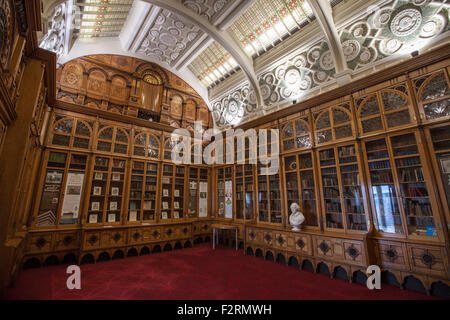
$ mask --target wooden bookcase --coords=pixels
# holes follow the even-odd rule
[[[84,202],[83,194],[88,184],[88,180],[86,177],[88,172],[89,156],[86,154],[74,152],[66,152],[58,150],[47,150],[45,154],[45,170],[42,170],[39,192],[40,196],[39,200],[36,204],[34,217],[32,226],[38,228],[61,227],[68,227],[78,225],[83,212]]]
[[[291,154],[283,156],[283,162],[285,187],[284,190],[287,214],[290,215],[290,205],[295,202],[300,205],[300,210],[306,218],[302,225],[308,228],[319,229],[319,209],[320,203],[318,195],[317,182],[315,177],[316,165],[315,157],[314,153],[310,151],[297,154]]]
[[[235,210],[236,214],[235,218],[239,221],[253,221],[255,218],[255,172],[255,166],[251,164],[247,164],[243,165],[235,165]]]
[[[100,156],[93,156],[93,170],[91,175],[89,200],[86,212],[86,217],[85,224],[89,226],[108,225],[119,225],[122,221],[122,214],[126,205],[124,200],[126,187],[125,184],[127,173],[127,166],[128,160],[123,158]]]
[[[364,180],[362,176],[361,164],[358,153],[359,153],[358,147],[356,143],[350,144],[340,144],[331,148],[321,149],[317,151],[318,156],[317,158],[320,176],[320,180],[322,204],[322,208],[325,230],[358,231],[368,232],[368,222],[367,208],[364,198]]]
[[[233,190],[233,166],[225,166],[223,167],[217,167],[216,171],[217,195],[217,212],[216,217],[220,219],[225,219],[230,221],[234,218],[233,211],[233,197],[234,199]]]
[[[127,219],[128,223],[155,223],[157,220],[157,213],[159,210],[159,173],[160,163],[152,161],[148,161],[132,160],[131,169],[131,173],[129,176],[129,191],[128,196]]]
[[[186,177],[186,167],[183,165],[176,165],[164,163],[162,165],[161,198],[160,221],[172,221],[186,218],[185,203]]]
[[[426,239],[432,241],[442,240],[442,230],[436,229],[439,219],[435,187],[431,183],[430,167],[424,153],[422,139],[417,130],[408,130],[403,132],[370,139],[364,141],[365,147],[366,169],[369,174],[369,183],[370,195],[375,218],[375,223],[379,232],[391,235],[397,235],[413,239]]]
[[[207,218],[209,215],[209,190],[208,192],[209,184],[209,169],[202,167],[196,167],[188,166],[188,174],[189,178],[188,180],[187,203],[187,218]]]

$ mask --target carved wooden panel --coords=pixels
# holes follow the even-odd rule
[[[120,100],[127,100],[127,95],[126,88],[127,84],[126,79],[122,77],[117,76],[112,78],[111,85],[111,89],[110,94],[111,98],[117,99]]]
[[[408,251],[410,255],[411,268],[414,271],[429,273],[439,275],[445,275],[447,268],[446,262],[446,258],[444,255],[444,248],[437,247],[425,246],[408,245]]]
[[[109,231],[105,231],[101,232],[101,243],[100,245],[102,248],[107,247],[119,247],[125,245],[126,243],[127,237],[126,239],[127,231],[125,230],[113,230]]]
[[[301,254],[312,255],[313,253],[312,243],[311,236],[307,235],[296,235],[292,238],[293,240],[293,245],[296,251],[300,253]],[[290,244],[289,247],[291,246]]]
[[[83,81],[83,70],[82,66],[78,63],[73,62],[71,63],[67,63],[64,67],[62,71],[61,78],[61,85],[67,86],[76,89],[81,89]]]
[[[406,248],[403,244],[396,242],[391,242],[380,241],[378,244],[378,249],[380,257],[380,262],[382,266],[400,268],[404,270],[409,270],[407,254],[406,253]]]
[[[145,228],[143,231],[143,240],[144,242],[157,241],[161,240],[162,236],[162,228],[160,227],[156,227],[152,228]]]
[[[351,263],[359,264],[363,264],[365,261],[365,257],[363,245],[361,242],[351,241],[344,240],[343,243],[345,260]]]
[[[89,74],[87,87],[87,91],[96,95],[97,96],[102,97],[106,92],[106,76],[102,71],[94,70]]]
[[[192,100],[187,100],[185,107],[185,119],[193,121],[196,119],[196,112],[197,104]]]
[[[97,232],[86,232],[83,237],[83,250],[87,250],[96,249],[100,247],[100,232],[96,231]]]
[[[56,233],[55,250],[65,250],[77,248],[80,246],[80,236],[79,232],[75,232],[72,231],[68,232],[62,232]]]
[[[171,97],[170,106],[170,112],[171,116],[177,118],[181,118],[182,116],[183,101],[182,97],[178,95],[175,95]]]
[[[26,248],[26,252],[28,253],[32,253],[47,252],[51,250],[52,250],[53,244],[53,233],[37,233],[35,234],[29,234]]]
[[[15,30],[16,25],[15,18],[15,6],[12,0],[0,0],[0,32],[1,36],[0,41],[0,63],[3,73],[8,69],[13,49],[14,44]]]

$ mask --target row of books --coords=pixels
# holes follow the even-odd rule
[[[357,230],[366,231],[367,229],[367,224],[363,223],[350,223],[350,227],[349,225],[350,230]]]
[[[430,203],[424,203],[419,201],[408,199],[406,199],[406,205],[407,215],[411,216],[412,215],[421,217],[422,216],[432,216],[432,211]]]
[[[369,168],[370,170],[383,169],[389,169],[391,168],[389,159],[384,161],[380,161],[374,162],[369,163]]]
[[[322,179],[324,188],[325,187],[337,187],[338,185],[338,181],[337,177],[323,177]]]
[[[422,181],[425,179],[424,178],[421,166],[417,168],[400,169],[401,182],[417,182]]]
[[[342,181],[344,185],[360,185],[360,178],[359,174],[346,174],[341,178],[343,178]]]
[[[312,177],[308,178],[304,177],[306,178],[302,178],[301,182],[302,186],[302,188],[313,188],[315,187],[314,183],[314,179],[313,181]]]
[[[413,157],[411,158],[407,158],[397,159],[396,162],[397,166],[404,167],[404,166],[408,166],[421,165],[421,162],[420,157]]]
[[[339,148],[339,156],[342,157],[349,157],[356,156],[356,150],[354,146],[346,146],[348,147],[343,147]]]
[[[338,198],[340,197],[340,193],[338,189],[336,188],[324,188],[323,190],[325,199],[326,198]]]
[[[425,187],[421,186],[415,187],[409,186],[408,188],[404,188],[403,192],[405,197],[427,197],[428,195],[427,189]]]
[[[390,171],[388,172],[371,172],[371,177],[372,183],[376,184],[385,183],[389,184],[393,183],[393,177],[391,172]]]

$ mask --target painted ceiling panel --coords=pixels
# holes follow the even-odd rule
[[[77,2],[77,4],[81,10],[81,25],[79,34],[80,38],[111,37],[118,36],[124,24],[132,5],[133,0],[86,0],[82,3]]]

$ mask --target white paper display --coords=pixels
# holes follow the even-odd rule
[[[207,194],[208,182],[202,181],[201,180],[199,187],[199,217],[207,217],[207,204],[208,206],[207,199]]]
[[[232,218],[232,182],[231,180],[227,180],[226,182],[225,180],[225,218]]]
[[[75,222],[72,221],[78,219],[82,191],[84,179],[84,173],[69,172],[67,178],[64,200],[63,199],[62,214],[63,220],[67,220],[68,222],[77,223]]]

